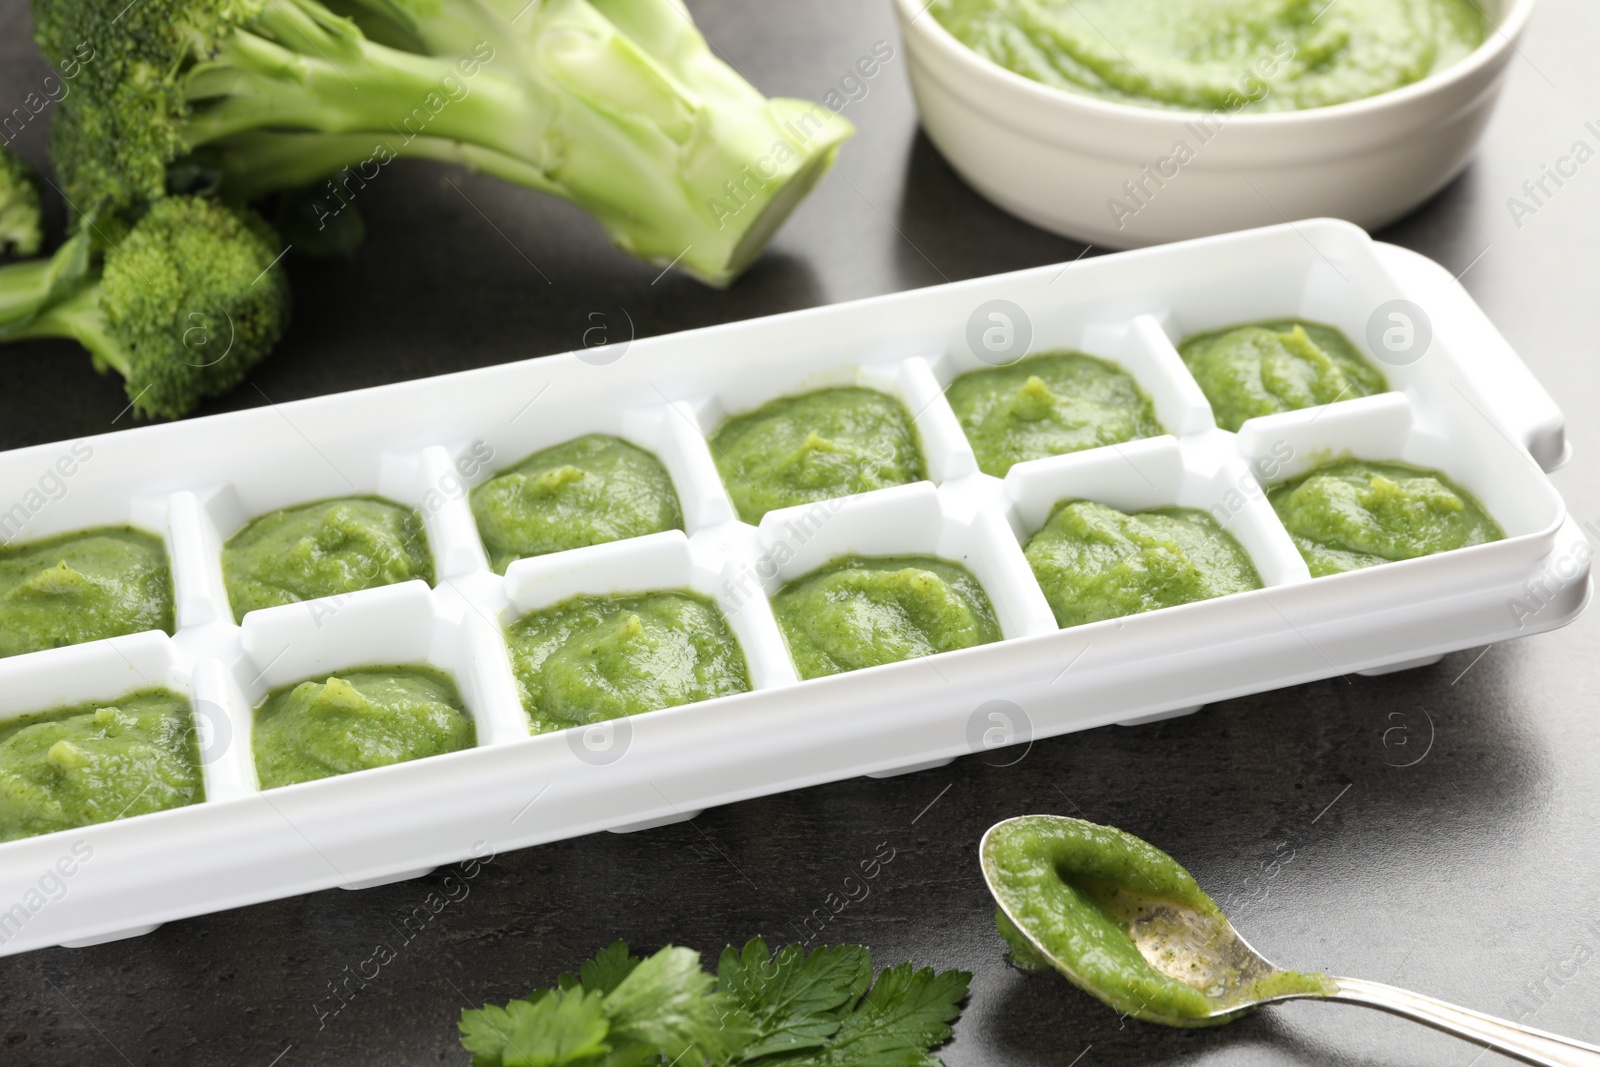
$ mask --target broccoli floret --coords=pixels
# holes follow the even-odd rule
[[[9,256],[31,257],[39,252],[43,236],[43,218],[37,178],[23,161],[0,145],[0,259]]]
[[[114,248],[99,252],[91,235],[98,227],[84,227],[50,259],[0,268],[0,342],[45,337],[73,338],[92,354],[96,368],[121,374],[132,406],[139,416],[179,418],[193,411],[203,399],[230,391],[276,345],[288,324],[290,297],[275,236],[263,220],[246,209],[234,209],[204,198],[183,196],[157,200],[131,227]]]
[[[33,0],[38,39],[48,58],[60,62],[87,40],[98,49],[53,119],[53,157],[74,210],[87,215],[155,199],[167,192],[173,171],[207,167],[220,177],[224,194],[242,201],[327,180],[327,214],[331,217],[393,157],[452,161],[567,199],[596,217],[620,246],[654,263],[678,265],[711,284],[724,284],[746,266],[828,166],[852,127],[823,107],[793,100],[767,100],[713,53],[676,0],[327,0],[358,15],[386,45],[365,35],[356,20],[309,0]]]

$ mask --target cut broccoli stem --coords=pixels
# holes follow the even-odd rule
[[[68,241],[51,257],[0,266],[0,338],[10,338],[19,325],[35,317],[52,301],[60,298],[82,282],[90,267],[90,239],[82,234]]]
[[[313,36],[320,23],[304,25],[284,17],[290,8],[281,0],[268,9],[275,17],[262,16],[262,24],[288,23],[275,28],[287,37],[301,37],[314,54],[301,54],[252,33],[236,32],[223,43],[215,62],[197,67],[188,84],[189,97],[200,105],[182,127],[185,140],[194,147],[243,131],[273,128],[335,133],[368,131],[399,138],[426,128],[431,136],[467,140],[501,152],[527,154],[535,146],[545,120],[516,81],[482,70],[468,92],[453,100],[445,93],[457,74],[455,61],[419,56],[369,43],[344,19],[338,30]]]
[[[250,131],[209,144],[196,155],[197,160],[219,172],[230,197],[248,202],[281,190],[322,186],[328,191],[321,197],[327,210],[334,210],[339,200],[351,197],[381,173],[380,168],[401,154],[394,146],[395,139],[373,134],[317,134]],[[548,182],[541,171],[517,159],[470,144],[420,136],[405,145],[404,157],[456,164],[514,183],[558,195],[562,190]]]
[[[342,7],[360,10],[392,40],[415,41],[422,54],[366,38],[356,22],[312,0],[150,0],[116,16],[90,0],[35,0],[36,25],[47,55],[62,61],[81,40],[104,41],[103,56],[83,65],[80,83],[53,123],[53,154],[74,208],[86,216],[124,210],[187,186],[183,165],[213,160],[226,181],[221,194],[236,202],[315,183],[373,156],[449,160],[566,199],[593,215],[621,247],[658,265],[675,264],[713,285],[724,285],[743,269],[830,163],[852,126],[820,105],[764,97],[714,54],[675,0],[336,0]]]
[[[51,260],[33,260],[0,268],[0,329],[11,323],[23,321],[36,314],[50,296]]]
[[[767,99],[714,53],[677,0],[481,0],[472,4],[440,4],[435,0],[350,0],[395,23],[435,53],[458,53],[489,44],[496,62],[514,66],[535,98],[551,101],[551,126],[541,139],[542,154],[522,159],[540,169],[557,193],[597,217],[620,246],[657,264],[676,262],[709,284],[724,285],[748,265],[830,165],[853,126],[821,106],[792,99]]]
[[[597,219],[620,247],[659,265],[674,263],[712,285],[724,285],[747,266],[830,164],[852,127],[826,109],[798,100],[767,100],[718,58],[672,0],[614,6],[637,41],[585,0],[505,4],[507,17],[491,3],[470,5],[396,0],[352,0],[397,23],[437,55],[473,56],[469,62],[411,55],[365,41],[343,18],[312,18],[305,7],[274,5],[257,25],[296,47],[313,39],[328,57],[290,54],[283,46],[246,33],[234,34],[220,58],[233,95],[199,109],[185,128],[191,145],[226,139],[219,156],[229,187],[245,198],[313,182],[379,156],[451,161],[574,202]],[[196,72],[190,94],[202,97],[219,73]],[[297,146],[295,129],[328,135]]]
[[[53,338],[74,340],[91,354],[96,369],[102,372],[113,369],[125,379],[132,379],[133,372],[128,353],[109,331],[100,305],[98,287],[91,285],[46,308],[24,324],[5,333],[5,341]]]

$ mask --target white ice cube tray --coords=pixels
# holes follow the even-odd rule
[[[173,919],[320,889],[384,884],[465,858],[602,830],[640,829],[691,817],[706,807],[856,775],[884,775],[937,765],[970,751],[1114,723],[1136,724],[1194,710],[1208,702],[1350,672],[1378,673],[1433,661],[1446,652],[1554,628],[1575,618],[1589,597],[1589,548],[1542,469],[1565,459],[1562,415],[1480,311],[1443,268],[1337,221],[1316,221],[1206,239],[645,340],[626,349],[564,355],[89,439],[71,446],[46,445],[0,454],[0,500],[21,500],[19,540],[124,522],[165,536],[176,586],[178,634],[149,633],[0,660],[0,716],[25,714],[162,685],[191,695],[201,733],[207,799],[187,807],[0,845],[0,953],[115,940]],[[717,600],[747,656],[754,691],[582,729],[530,737],[500,631],[517,616],[576,595],[690,589]],[[973,312],[996,298],[1018,305],[1032,326],[1032,351],[1075,347],[1118,363],[1139,380],[1171,435],[1017,465],[1003,481],[981,474],[942,390],[956,374],[986,365],[968,347]],[[1091,498],[1125,510],[1172,505],[1210,510],[1253,557],[1265,589],[1059,631],[1020,546],[1066,498]],[[844,554],[930,554],[966,564],[988,591],[1006,639],[988,646],[811,681],[798,681],[767,600],[783,583]],[[705,439],[724,418],[781,395],[854,383],[897,395],[915,415],[931,481],[768,514],[757,528],[737,521]],[[452,674],[478,727],[475,749],[262,793],[249,751],[253,707],[271,688],[357,666],[422,663]],[[469,488],[530,453],[592,431],[622,435],[661,458],[680,494],[687,529],[520,561],[502,578],[491,572],[465,496]],[[1173,346],[1180,337],[1243,322],[1295,316],[1336,325],[1362,345],[1373,310],[1393,299],[1412,300],[1433,322],[1432,348],[1408,366],[1381,364],[1396,392],[1252,421],[1237,434],[1221,431]],[[1496,543],[1313,581],[1260,489],[1344,454],[1438,468],[1475,494],[1508,534]],[[379,494],[422,510],[439,578],[256,612],[235,626],[221,579],[219,546],[251,517],[285,506],[350,494]]]

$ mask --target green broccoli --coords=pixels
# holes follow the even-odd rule
[[[33,0],[38,39],[47,57],[59,62],[86,40],[97,46],[53,120],[53,157],[70,201],[81,214],[153,200],[201,174],[220,177],[222,194],[240,201],[327,181],[330,217],[397,156],[449,161],[567,199],[596,217],[619,246],[658,265],[677,264],[709,284],[724,285],[745,267],[830,164],[852,127],[823,107],[796,100],[766,99],[710,50],[679,0],[329,0],[338,10],[307,0]]]
[[[0,259],[11,255],[29,257],[38,254],[43,238],[42,211],[37,179],[25,163],[4,147],[0,145]]]
[[[193,411],[203,399],[229,391],[276,345],[288,324],[290,296],[279,260],[281,251],[270,229],[256,214],[197,197],[183,196],[156,200],[114,246],[102,247],[98,224],[86,224],[51,258],[0,267],[0,342],[49,337],[73,338],[91,353],[97,370],[120,373],[135,413],[143,416],[179,418]]]

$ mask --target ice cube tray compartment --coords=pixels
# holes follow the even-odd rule
[[[305,442],[318,461],[288,464],[270,454],[252,455],[241,461],[227,480],[173,494],[173,515],[196,516],[201,551],[188,563],[195,575],[194,625],[210,622],[232,624],[235,620],[225,587],[221,556],[223,546],[251,522],[270,513],[335,498],[352,497],[378,497],[417,511],[422,519],[436,575],[443,573],[454,544],[440,526],[440,507],[427,503],[428,494],[438,483],[428,462],[434,449],[381,452],[377,456],[353,447],[322,449]]]
[[[1027,315],[1031,339],[1028,351],[1031,356],[1062,350],[1080,352],[1112,363],[1131,376],[1151,399],[1157,420],[1166,432],[1179,435],[1197,434],[1215,426],[1209,403],[1187,371],[1162,324],[1169,316],[1146,313],[1127,317],[1104,318],[1100,307],[1064,302]],[[930,361],[941,390],[963,374],[1010,364],[994,362],[990,353],[974,353],[968,337],[956,348],[946,348]],[[971,450],[962,434],[959,445],[970,455]],[[1012,313],[1002,309],[987,314],[1005,316]]]
[[[1382,573],[1393,579],[1409,570],[1472,571],[1480,580],[1526,568],[1545,554],[1551,538],[1566,519],[1565,503],[1526,452],[1511,445],[1503,433],[1475,413],[1447,400],[1426,410],[1406,393],[1392,392],[1318,408],[1247,421],[1237,437],[1238,448],[1252,466],[1275,471],[1269,485],[1291,480],[1321,465],[1348,457],[1380,462],[1399,462],[1441,472],[1472,494],[1505,531],[1506,539],[1492,544],[1387,565]]]
[[[889,362],[863,362],[859,352],[852,357],[819,369],[796,361],[765,368],[771,372],[758,376],[736,373],[728,385],[679,408],[692,415],[694,428],[698,430],[703,446],[715,452],[711,440],[727,420],[753,412],[769,401],[830,388],[859,387],[881,392],[898,400],[913,421],[928,477],[937,483],[958,478],[977,469],[964,435],[943,397],[942,387],[923,358],[915,357]],[[727,505],[720,512],[731,519],[738,517],[720,477],[717,482]]]
[[[1244,460],[1215,438],[1182,441],[1168,436],[1016,465],[1004,480],[1012,530],[1022,545],[1043,526],[1060,502],[1086,499],[1128,512],[1167,507],[1191,508],[1207,513],[1246,550],[1265,586],[1275,586],[1310,580],[1307,567],[1266,500],[1264,492]]]
[[[559,403],[544,388],[537,389],[517,412],[505,421],[486,420],[475,440],[446,450],[434,460],[435,481],[459,488],[440,492],[441,531],[450,565],[440,573],[452,578],[490,574],[488,558],[471,512],[470,491],[538,452],[593,433],[617,437],[655,456],[665,469],[677,494],[688,534],[727,520],[706,490],[704,473],[697,470],[703,448],[692,428],[658,394],[638,405],[613,408],[600,393]]]
[[[508,568],[506,579],[507,607],[501,612],[501,623],[508,627],[529,613],[547,608],[573,597],[689,591],[715,602],[743,651],[753,689],[761,690],[795,684],[796,675],[766,597],[754,594],[741,579],[758,571],[750,550],[729,549],[719,543],[696,542],[675,530],[643,537],[517,561]]]
[[[964,516],[949,493],[938,490],[929,482],[921,482],[808,506],[776,510],[765,515],[758,531],[762,550],[755,572],[769,597],[787,583],[843,557],[929,556],[964,565],[984,588],[1006,639],[1052,633],[1056,628],[1049,609],[1003,519],[995,512]]]
[[[174,641],[163,633],[152,631],[48,650],[15,658],[6,664],[5,685],[0,688],[0,722],[97,701],[109,705],[140,691],[163,689],[186,698],[190,702],[191,728],[200,763],[205,802],[238,794],[231,766],[218,757],[228,748],[232,729],[225,710],[218,702],[216,688],[184,659]]]
[[[1524,446],[1548,464],[1565,454],[1559,411],[1443,268],[1334,222],[1316,220],[632,342],[613,362],[571,354],[0,455],[0,499],[19,499],[74,446],[88,450],[59,498],[25,510],[24,538],[128,522],[166,537],[178,603],[178,635],[142,634],[0,661],[0,717],[146,688],[145,673],[184,688],[227,740],[206,750],[207,800],[190,808],[0,845],[0,896],[14,899],[70,839],[96,850],[70,895],[0,934],[0,954],[143,932],[166,920],[322,888],[377,884],[490,850],[683,819],[708,806],[860,774],[891,775],[974,751],[975,710],[996,699],[1013,703],[1026,726],[1016,740],[1179,713],[1213,700],[1356,670],[1375,670],[1570,622],[1588,598],[1587,564],[1532,621],[1512,619],[1505,603],[1582,539]],[[603,760],[578,729],[530,737],[502,634],[506,624],[570,596],[689,589],[717,602],[747,655],[753,692],[614,721]],[[1173,505],[1206,509],[1247,549],[1265,582],[1262,590],[1059,631],[1020,548],[1060,499],[1091,498],[1127,510]],[[1075,348],[1122,366],[1149,393],[1168,435],[1016,465],[1004,480],[981,474],[942,389],[958,374],[990,365],[969,343],[970,326],[998,300],[1026,319],[1034,351]],[[934,555],[971,568],[994,604],[1005,640],[945,655],[799,682],[767,599],[785,582],[849,555]],[[781,396],[834,385],[860,385],[894,395],[914,417],[929,481],[767,514],[757,527],[738,521],[707,441],[725,419]],[[260,792],[249,746],[255,704],[273,687],[353,666],[430,664],[453,676],[479,728],[476,749]],[[1248,422],[1237,435],[1221,431],[1173,345],[1188,333],[1261,319],[1301,317],[1338,325],[1362,348],[1370,303],[1397,297],[1428,307],[1435,346],[1413,365],[1383,368],[1399,392]],[[1509,533],[1504,543],[1311,581],[1261,489],[1339,451],[1440,468],[1476,495]],[[516,561],[503,577],[491,571],[470,510],[470,489],[534,452],[587,433],[613,433],[657,455],[677,489],[687,529]],[[235,626],[221,582],[221,544],[248,520],[277,508],[343,495],[381,495],[423,513],[438,584],[413,582],[255,612]]]

